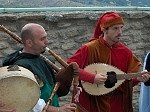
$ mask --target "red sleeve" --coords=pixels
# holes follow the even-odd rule
[[[130,58],[128,68],[128,72],[126,73],[134,73],[139,72],[141,64],[141,63],[138,59],[134,54],[131,54],[129,60]],[[132,85],[133,87],[139,83],[140,81],[137,80],[137,78],[133,78],[132,81]]]
[[[141,63],[135,55],[132,55],[128,68],[128,73],[134,73],[139,72],[141,64]],[[132,81],[132,86],[133,86],[137,85],[140,81],[137,80],[137,78],[133,78]]]
[[[83,46],[79,49],[78,49],[76,53],[67,60],[67,63],[76,62],[79,66],[81,69],[80,70],[79,79],[87,82],[93,83],[94,81],[95,75],[91,73],[87,72],[82,69],[86,68],[84,67],[88,65],[88,47],[87,46]]]
[[[80,69],[80,70],[79,74],[80,72],[79,79],[84,81],[86,82],[93,83],[94,83],[95,74],[90,73],[85,71],[86,70]]]

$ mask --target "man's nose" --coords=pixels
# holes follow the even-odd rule
[[[48,45],[49,42],[47,38],[45,40],[45,45]]]
[[[118,31],[121,36],[122,33],[122,28],[119,28],[119,31]]]

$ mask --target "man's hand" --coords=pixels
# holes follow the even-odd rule
[[[96,74],[94,81],[95,84],[101,84],[105,82],[107,78],[107,76],[102,74]]]
[[[68,103],[70,104],[66,104],[63,106],[59,107],[59,111],[57,112],[75,112],[76,108],[76,104],[72,103]]]
[[[76,87],[76,91],[77,91],[75,95],[74,96],[74,102],[79,102],[79,98],[81,91],[82,93],[82,88],[80,87]]]
[[[141,82],[145,82],[149,80],[150,78],[150,73],[146,71],[142,71],[141,74],[141,76],[136,78],[138,79],[136,80],[139,80]]]
[[[70,103],[66,104],[60,107],[56,107],[52,106],[49,105],[47,110],[45,111],[48,112],[75,112],[77,106],[75,106],[77,105],[73,103]]]

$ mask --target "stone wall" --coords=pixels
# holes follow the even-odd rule
[[[96,12],[70,12],[54,13],[50,12],[44,13],[46,12],[40,13],[24,13],[4,14],[0,14],[0,24],[3,25],[11,31],[19,35],[21,29],[26,23],[33,22],[41,24],[46,30],[48,35],[49,42],[49,46],[48,47],[60,56],[65,60],[75,52],[83,43],[87,42],[90,37],[92,34],[95,23],[97,19],[102,12],[98,11]],[[128,12],[121,12],[119,13],[123,16],[125,23],[125,25],[122,36],[122,40],[129,46],[142,62],[143,64],[143,59],[145,54],[149,51],[150,47],[150,23],[149,25],[150,17],[150,13],[148,12],[140,12],[130,11]],[[0,66],[1,66],[3,58],[10,53],[21,47],[21,45],[20,44],[16,44],[12,38],[8,35],[6,33],[0,32]],[[135,108],[135,112],[138,112],[138,104],[139,90],[139,86],[136,86],[134,90],[135,90],[134,94],[133,103]],[[44,54],[48,56],[50,55],[48,54]],[[58,66],[61,66],[58,64],[57,62]]]

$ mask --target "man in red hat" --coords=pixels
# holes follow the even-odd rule
[[[98,84],[106,82],[108,78],[107,75],[101,73],[95,74],[90,73],[83,70],[87,65],[95,63],[103,63],[114,66],[126,73],[133,73],[138,72],[141,64],[139,60],[137,58],[127,46],[120,42],[120,38],[122,33],[122,29],[124,25],[124,23],[123,19],[118,13],[114,12],[105,12],[99,19],[96,25],[96,27],[93,35],[89,42],[82,46],[73,56],[68,59],[68,63],[73,62],[77,62],[80,68],[81,68],[79,76],[79,80],[86,81],[86,82]],[[132,101],[132,93],[133,87],[141,81],[145,82],[149,79],[150,75],[145,72],[142,72],[140,77],[135,78],[131,80],[125,80],[123,84],[122,84],[115,90],[110,94],[103,95],[101,96],[97,96],[91,95],[84,91],[84,88],[82,91],[79,97],[79,102],[78,107],[80,107],[80,112],[83,112],[83,110],[86,112],[133,112]],[[79,86],[83,87],[82,86],[81,83]]]

